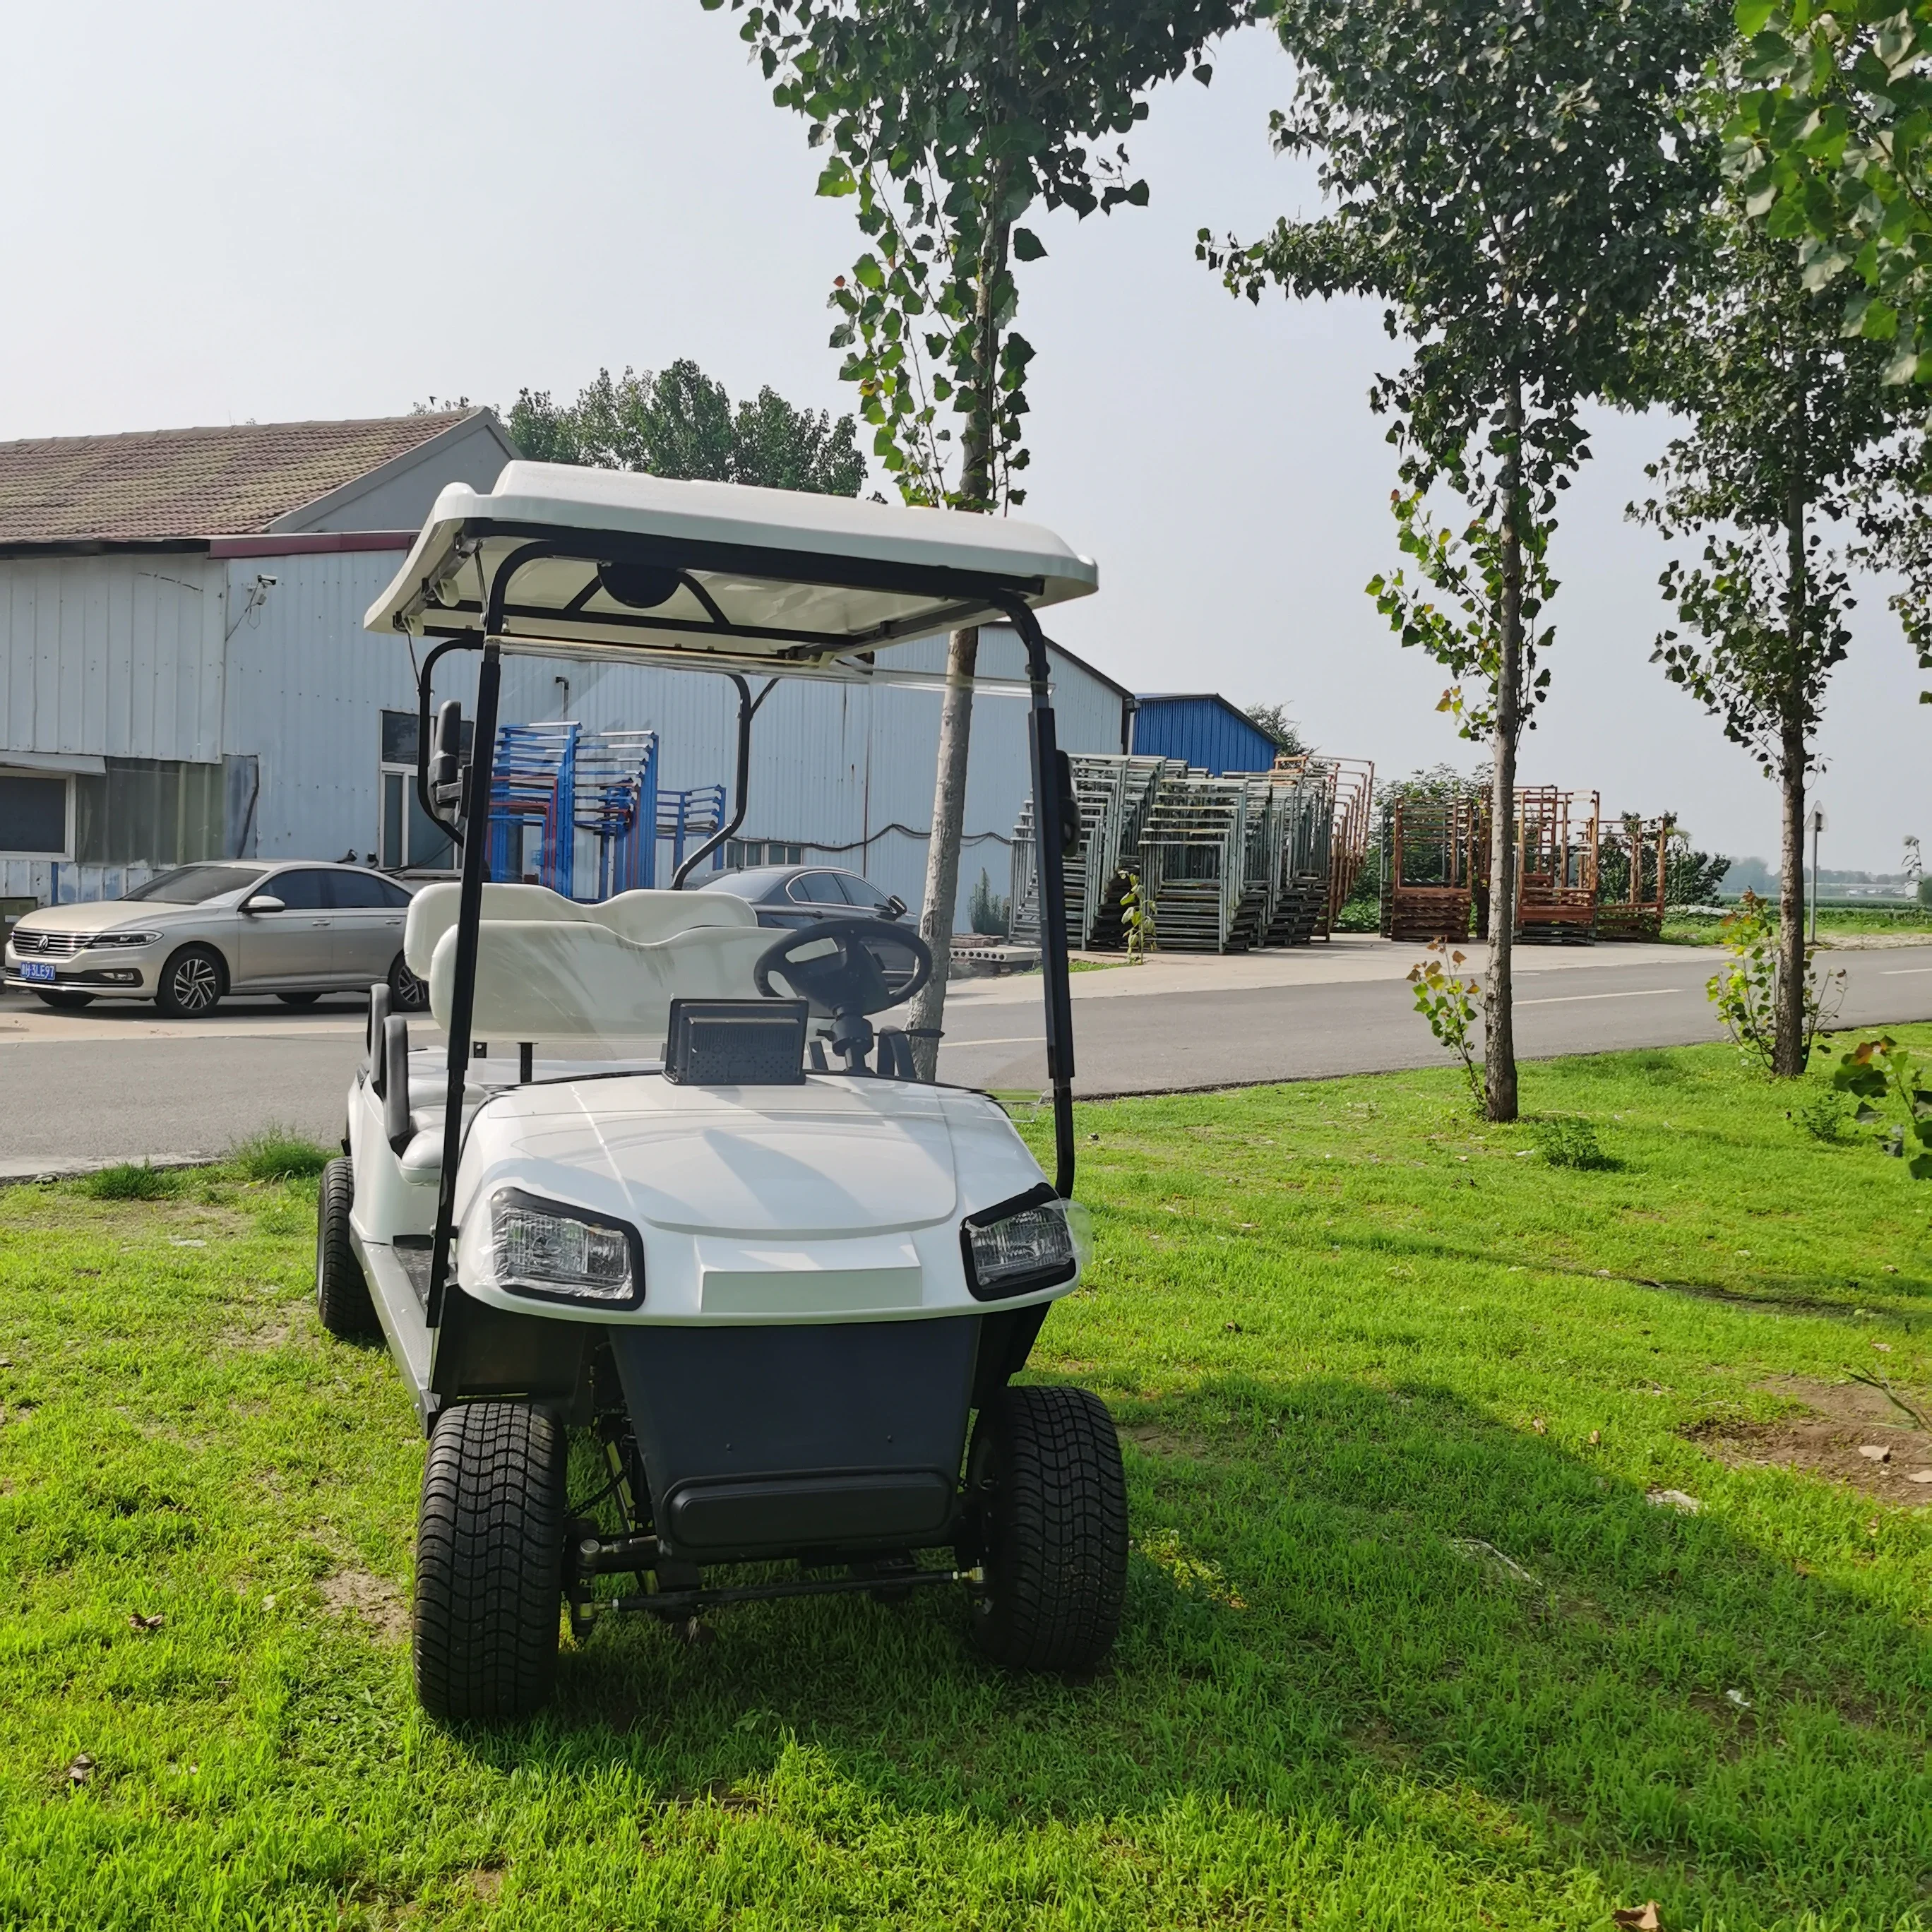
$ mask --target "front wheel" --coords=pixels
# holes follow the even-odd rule
[[[392,1011],[410,1014],[427,1010],[430,992],[426,982],[415,974],[409,967],[404,955],[399,952],[390,966],[386,978],[390,992]]]
[[[554,1688],[562,1603],[566,1448],[565,1432],[554,1416],[524,1402],[488,1400],[463,1403],[440,1417],[430,1443],[424,1479],[416,1549],[413,1649],[416,1688],[420,1703],[432,1716],[450,1720],[497,1720],[527,1717],[548,1701]]]
[[[1118,1634],[1124,1596],[1128,1546],[1125,1482],[1118,1436],[1108,1411],[1090,1391],[1064,1386],[1009,1388],[976,1420],[968,1462],[968,1510],[977,1533],[976,1552],[987,1578],[972,1612],[974,1641],[989,1660],[1012,1669],[1064,1672],[1091,1670],[1106,1656]]]
[[[172,955],[163,968],[156,988],[155,1004],[162,1013],[171,1018],[202,1017],[214,1011],[226,990],[226,972],[220,956],[206,946],[189,946]]]

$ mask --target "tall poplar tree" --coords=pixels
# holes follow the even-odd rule
[[[1899,392],[1885,387],[1886,347],[1844,333],[1840,295],[1808,290],[1797,246],[1757,230],[1734,200],[1706,224],[1705,259],[1652,319],[1645,374],[1647,398],[1666,403],[1690,424],[1648,472],[1662,488],[1632,514],[1670,537],[1701,536],[1700,560],[1674,559],[1661,578],[1678,626],[1662,634],[1654,656],[1670,678],[1698,698],[1779,787],[1780,801],[1780,956],[1772,1071],[1790,1077],[1805,1071],[1804,876],[1807,788],[1826,682],[1850,646],[1850,568],[1861,560],[1851,520],[1885,520],[1890,502]]]
[[[1146,94],[1160,81],[1190,72],[1204,83],[1212,75],[1204,50],[1214,36],[1247,16],[1250,0],[729,0],[779,104],[806,118],[811,143],[829,150],[818,192],[854,199],[865,245],[830,296],[839,318],[831,338],[874,432],[874,453],[909,502],[990,514],[1023,502],[1030,345],[1014,327],[1019,290],[1015,270],[1047,252],[1023,218],[1036,206],[1071,208],[1079,216],[1148,201],[1119,140],[1146,116]],[[935,1070],[958,884],[978,632],[966,628],[950,637],[921,928],[934,955],[933,977],[915,1001],[910,1026],[922,1078]]]
[[[1202,237],[1202,255],[1252,300],[1273,283],[1292,298],[1357,294],[1381,299],[1387,333],[1408,351],[1406,366],[1374,384],[1371,408],[1389,416],[1407,493],[1397,500],[1408,549],[1436,588],[1476,600],[1466,620],[1444,619],[1426,597],[1397,596],[1397,628],[1486,688],[1476,706],[1489,731],[1494,770],[1490,942],[1484,997],[1486,1109],[1492,1120],[1514,1119],[1519,1108],[1510,1007],[1516,752],[1533,697],[1526,691],[1526,598],[1535,602],[1558,492],[1588,452],[1579,406],[1614,382],[1628,325],[1669,281],[1690,217],[1709,197],[1709,170],[1688,116],[1692,84],[1726,24],[1721,7],[1694,0],[1279,0],[1274,22],[1298,73],[1293,104],[1272,121],[1278,150],[1315,158],[1327,210],[1311,218],[1288,218],[1252,245]],[[1461,494],[1473,513],[1466,558],[1454,560],[1420,518],[1418,497],[1442,483]]]

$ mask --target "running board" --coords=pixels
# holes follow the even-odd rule
[[[351,1227],[351,1244],[363,1270],[391,1354],[404,1375],[421,1421],[427,1429],[437,1406],[430,1393],[431,1339],[410,1270],[396,1250],[388,1244],[364,1240]]]

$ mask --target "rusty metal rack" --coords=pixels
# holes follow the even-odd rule
[[[1669,850],[1676,829],[1674,815],[1648,818],[1628,812],[1601,829],[1599,838],[1598,892],[1594,928],[1598,938],[1616,940],[1655,940],[1660,937],[1666,905]]]
[[[1520,788],[1516,794],[1517,861],[1516,934],[1525,943],[1591,944],[1596,934],[1600,808],[1599,794],[1540,786]]]
[[[1384,937],[1411,944],[1468,937],[1488,823],[1480,797],[1469,793],[1430,799],[1397,794],[1385,804],[1381,826],[1382,872],[1381,930]]]

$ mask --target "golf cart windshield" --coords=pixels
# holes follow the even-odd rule
[[[205,864],[186,866],[161,874],[123,895],[125,899],[180,904],[200,904],[252,886],[261,878],[266,868]]]

